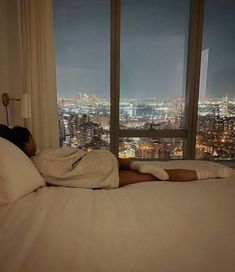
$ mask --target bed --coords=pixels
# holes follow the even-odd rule
[[[230,178],[212,179],[188,182],[177,182],[153,181],[129,185],[121,188],[108,190],[104,189],[94,190],[90,189],[49,186],[41,185],[34,173],[22,171],[21,175],[25,174],[24,180],[14,177],[15,184],[22,183],[27,179],[33,183],[37,184],[36,189],[31,188],[29,193],[26,189],[23,195],[4,204],[0,205],[0,272],[73,272],[82,271],[86,272],[127,271],[143,271],[182,272],[186,271],[219,272],[234,271],[235,263],[235,171]],[[10,157],[9,153],[1,162],[0,168]],[[0,179],[3,184],[3,167],[0,171]],[[15,174],[8,170],[8,174],[12,179]],[[13,163],[12,167],[17,168]]]

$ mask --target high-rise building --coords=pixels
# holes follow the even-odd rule
[[[229,116],[229,100],[228,95],[224,95],[226,96],[222,97],[220,107],[220,115],[221,117],[228,116]]]

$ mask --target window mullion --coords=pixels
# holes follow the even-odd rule
[[[200,74],[201,56],[202,42],[203,22],[204,4],[204,0],[191,0],[191,5],[190,20],[189,31],[188,56],[187,69],[186,92],[186,101],[185,112],[186,116],[185,121],[185,125],[187,132],[187,136],[184,143],[184,158],[189,159],[194,159],[195,157],[196,134],[197,130],[197,122],[198,102],[199,92]]]
[[[132,129],[128,129],[124,130],[120,130],[119,132],[119,136],[122,137],[134,137],[153,138],[185,138],[186,136],[186,130],[178,129],[166,129],[156,130],[152,129],[148,130]]]
[[[111,0],[111,43],[110,41],[111,51],[110,49],[111,54],[110,59],[111,63],[110,86],[111,107],[110,126],[110,150],[118,157],[119,141],[119,108],[120,74],[120,0]]]

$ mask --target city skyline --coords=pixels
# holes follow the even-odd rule
[[[63,99],[59,100],[58,110],[59,118],[60,140],[61,146],[65,145],[69,145],[87,150],[96,149],[109,149],[110,141],[110,106],[109,101],[100,98],[96,96],[90,96],[87,94],[80,94],[75,98]],[[233,143],[235,110],[235,100],[225,96],[218,99],[204,99],[199,103],[196,142],[196,159],[217,159],[230,160],[234,158],[234,147]],[[145,130],[152,129],[156,130],[173,129],[184,129],[184,101],[180,98],[174,98],[167,101],[151,99],[129,99],[124,103],[120,105],[119,119],[120,129],[140,129]],[[119,138],[119,156],[123,158],[134,157],[138,158],[163,159],[183,159],[183,138],[165,138],[167,137],[155,137],[151,138],[137,137],[129,137]]]

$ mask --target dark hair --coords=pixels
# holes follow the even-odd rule
[[[0,137],[4,138],[8,140],[9,140],[10,136],[11,130],[8,126],[1,124],[0,125]]]
[[[12,128],[10,134],[10,139],[8,139],[22,150],[24,151],[25,146],[29,141],[31,136],[32,136],[30,132],[27,128],[19,126],[16,126]]]

